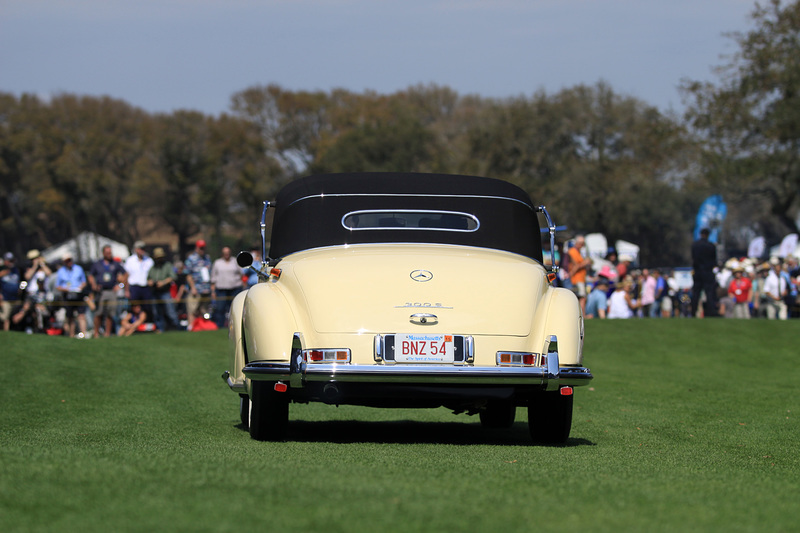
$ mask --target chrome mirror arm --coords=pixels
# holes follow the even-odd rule
[[[550,239],[550,245],[551,265],[550,272],[554,274],[559,271],[559,267],[556,263],[555,254],[555,239],[556,227],[553,222],[549,214],[544,205],[540,205],[537,210],[542,213],[543,213],[547,222],[549,231]]]
[[[260,226],[260,230],[262,243],[262,257],[259,265],[254,264],[254,259],[253,254],[248,251],[240,251],[236,259],[238,265],[242,268],[250,268],[257,274],[260,280],[264,281],[268,280],[270,276],[269,271],[269,265],[271,260],[267,257],[266,238],[266,217],[267,211],[272,204],[266,200],[263,204],[263,208]]]
[[[261,220],[260,225],[260,230],[262,245],[262,249],[260,270],[264,272],[269,262],[269,259],[267,255],[266,224],[266,215],[268,210],[272,203],[266,200],[263,204],[263,208]]]

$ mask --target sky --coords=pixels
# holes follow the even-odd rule
[[[753,27],[749,17],[756,3],[750,0],[139,0],[0,0],[0,93],[31,93],[45,99],[60,93],[112,97],[154,113],[189,109],[215,115],[229,110],[231,95],[253,86],[275,84],[292,91],[344,89],[388,94],[422,83],[449,87],[462,95],[472,94],[493,98],[529,96],[542,89],[550,95],[564,88],[606,81],[617,94],[636,97],[664,111],[683,109],[678,84],[685,79],[714,81],[713,67],[722,64],[738,49],[734,40],[725,34]]]

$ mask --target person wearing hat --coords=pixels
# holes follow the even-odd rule
[[[755,266],[755,271],[752,282],[752,292],[753,314],[754,318],[766,318],[767,301],[768,297],[764,291],[764,285],[770,269],[769,262],[764,262]]]
[[[104,245],[102,249],[102,258],[91,265],[89,276],[90,285],[97,298],[97,310],[94,316],[94,337],[99,337],[101,323],[104,321],[104,336],[109,337],[112,333],[114,323],[119,315],[118,297],[117,292],[120,285],[125,283],[126,272],[122,265],[114,259],[111,245]]]
[[[174,266],[167,258],[163,248],[157,247],[153,252],[154,263],[146,278],[155,302],[153,306],[155,324],[158,332],[166,331],[167,327],[174,329],[178,328],[178,318],[170,290],[176,278]]]
[[[189,288],[189,292],[186,303],[187,309],[187,316],[189,324],[193,322],[197,314],[204,314],[206,307],[210,304],[211,298],[211,278],[212,262],[209,255],[206,252],[206,242],[201,239],[196,242],[194,252],[187,257],[184,263],[187,275],[187,281]]]
[[[48,310],[45,304],[47,297],[47,280],[52,275],[52,271],[47,264],[44,258],[37,249],[32,249],[27,253],[27,257],[30,262],[30,266],[25,270],[25,279],[27,286],[25,290],[26,294],[26,299],[32,303],[35,316],[35,328],[40,331],[45,330],[45,318],[48,314]]]
[[[152,296],[150,288],[148,284],[147,276],[154,263],[153,259],[146,254],[145,249],[145,243],[140,240],[134,243],[134,253],[125,260],[124,267],[126,272],[125,279],[125,297],[129,300],[129,304],[137,303],[141,304],[147,315],[151,318],[152,314],[151,304],[152,302]]]
[[[84,338],[86,330],[86,323],[84,297],[83,293],[87,286],[87,279],[83,268],[79,265],[75,264],[71,253],[66,253],[62,259],[62,265],[56,273],[56,289],[62,297],[66,313],[65,329],[68,335]],[[77,315],[79,331],[75,333],[75,319]]]
[[[19,291],[21,279],[20,272],[13,253],[7,252],[4,256],[4,263],[0,269],[0,318],[3,323],[3,329],[7,332],[10,328],[13,305],[19,300]]]
[[[728,287],[728,294],[733,300],[733,317],[740,319],[750,319],[750,314],[749,307],[752,300],[752,283],[750,279],[744,275],[744,269],[740,264],[736,264],[733,268],[733,278]]]

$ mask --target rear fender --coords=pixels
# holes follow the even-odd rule
[[[582,364],[583,353],[584,322],[578,298],[572,291],[562,288],[553,288],[546,316],[544,332],[546,336],[554,335],[557,337],[559,361],[560,365],[578,365]]]
[[[297,330],[297,322],[286,299],[274,283],[258,283],[248,291],[243,307],[244,349],[248,362],[263,361],[289,362],[291,355],[294,335]]]
[[[248,292],[244,291],[236,295],[231,305],[229,323],[229,366],[230,378],[232,385],[243,385],[245,378],[242,370],[246,362],[242,332],[242,320],[244,303]]]

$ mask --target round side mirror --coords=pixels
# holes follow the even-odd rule
[[[252,265],[254,260],[253,256],[250,252],[246,251],[242,251],[238,253],[236,260],[238,265],[242,268],[248,267]]]

